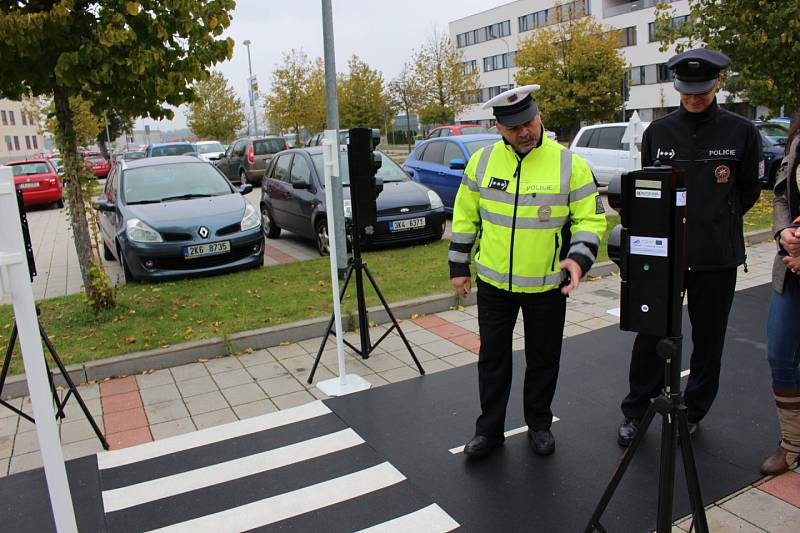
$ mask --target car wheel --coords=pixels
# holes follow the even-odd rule
[[[316,242],[318,251],[321,256],[328,256],[330,252],[328,228],[327,227],[327,222],[324,218],[320,218],[315,224]]]
[[[103,243],[103,255],[104,259],[109,261],[113,261],[116,259],[115,258],[111,250],[104,241]]]
[[[119,261],[123,271],[123,278],[126,283],[129,283],[135,281],[135,279],[132,273],[129,268],[126,260],[124,254],[118,246],[118,253]]]
[[[248,183],[247,177],[245,172],[244,170],[240,170],[240,176],[239,174],[240,180],[240,185],[244,185]]]
[[[270,215],[266,205],[261,205],[262,224],[262,228],[263,232],[266,237],[272,239],[278,239],[281,233],[281,228],[275,224]]]
[[[56,203],[56,207],[60,209],[64,207],[64,201],[62,196]]]

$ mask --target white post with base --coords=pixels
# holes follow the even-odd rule
[[[30,278],[12,171],[10,167],[0,165],[0,297],[10,292],[33,410],[34,418],[55,525],[59,533],[78,533],[52,399]]]
[[[643,137],[644,129],[642,122],[636,110],[631,117],[621,140],[622,143],[628,143],[631,166],[628,170],[637,170],[641,169],[641,154],[636,143],[641,143]]]
[[[368,381],[356,374],[347,374],[346,370],[342,332],[341,312],[338,277],[338,266],[335,252],[336,248],[334,227],[336,222],[333,216],[331,183],[333,176],[340,177],[340,169],[339,160],[340,154],[337,130],[325,130],[322,143],[323,149],[324,172],[329,242],[333,303],[337,353],[338,357],[339,377],[318,382],[317,386],[322,392],[330,396],[340,396],[368,389],[371,385]]]

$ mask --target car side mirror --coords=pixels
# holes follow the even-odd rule
[[[108,200],[104,198],[94,200],[93,205],[94,208],[99,211],[112,212],[115,210],[114,204],[108,202]]]
[[[310,184],[308,181],[294,180],[292,182],[292,187],[295,189],[308,189],[310,188]]]
[[[213,155],[209,157],[209,160],[213,161],[217,161],[221,159],[222,155],[220,154],[216,154],[218,155]]]
[[[454,159],[450,161],[448,165],[450,169],[457,170],[461,170],[465,169],[466,165],[463,159]]]
[[[253,188],[252,184],[246,183],[248,184],[244,184],[239,187],[239,193],[243,195],[245,195],[249,193],[253,190]]]
[[[380,178],[376,176],[375,178],[375,182],[376,198],[381,194],[384,188],[384,184],[382,178]]]

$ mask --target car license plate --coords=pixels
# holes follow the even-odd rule
[[[36,182],[28,182],[26,183],[22,183],[19,185],[19,189],[38,188],[40,183]]]
[[[230,252],[230,241],[222,241],[220,242],[211,243],[189,246],[184,249],[184,256],[186,259],[190,259],[203,256],[216,255]]]
[[[411,230],[417,229],[425,227],[426,224],[425,217],[410,219],[391,221],[389,225],[391,232],[395,232]]]

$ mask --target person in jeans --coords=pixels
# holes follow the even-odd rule
[[[771,370],[773,389],[782,436],[776,451],[762,463],[761,472],[766,475],[777,475],[785,472],[796,463],[800,454],[800,243],[800,128],[800,111],[797,112],[791,125],[787,146],[786,156],[776,179],[773,207],[773,228],[778,249],[773,268],[773,291],[768,320],[768,358]]]

